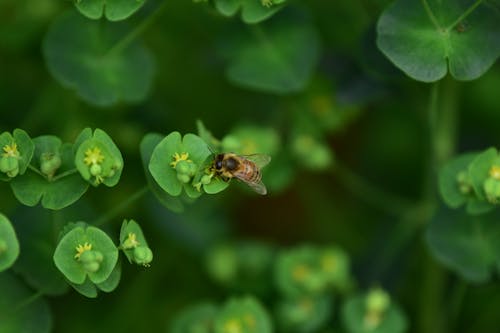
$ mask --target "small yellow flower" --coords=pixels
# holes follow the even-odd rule
[[[497,166],[495,165],[490,168],[489,173],[490,177],[496,180],[500,180],[500,166]]]
[[[174,169],[175,168],[178,162],[182,161],[193,162],[187,158],[189,158],[189,153],[185,152],[184,152],[180,154],[176,152],[173,156],[174,161],[170,163],[170,167],[171,165]]]
[[[75,259],[79,259],[82,253],[83,253],[92,249],[92,245],[86,242],[83,245],[79,244],[76,248],[77,253],[76,253],[74,257]]]
[[[126,238],[125,243],[126,241],[129,248],[134,248],[138,246],[139,244],[139,243],[136,238],[136,234],[134,233],[129,233],[127,239]]]
[[[20,154],[17,148],[17,144],[14,142],[10,145],[6,145],[2,148],[4,152],[2,156],[5,157],[18,157]]]
[[[337,262],[335,256],[331,254],[325,254],[321,259],[321,266],[324,271],[331,272],[335,271],[337,264]]]
[[[87,165],[93,165],[102,163],[105,157],[102,153],[100,149],[97,147],[92,148],[94,149],[89,148],[85,153],[84,163]]]

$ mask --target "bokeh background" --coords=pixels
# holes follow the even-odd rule
[[[235,183],[219,195],[206,195],[186,206],[184,213],[174,213],[162,207],[151,193],[125,209],[103,228],[112,235],[117,235],[123,218],[133,218],[140,223],[154,253],[154,261],[149,269],[125,264],[119,288],[110,294],[103,293],[96,299],[88,299],[71,289],[63,295],[47,298],[52,314],[54,332],[135,332],[140,331],[165,332],[179,311],[200,301],[212,301],[220,304],[233,295],[245,294],[246,290],[230,288],[214,280],[207,267],[207,254],[218,244],[238,244],[251,241],[269,245],[277,252],[305,245],[341,247],[350,258],[352,279],[351,292],[363,292],[374,286],[382,286],[406,314],[411,332],[499,332],[500,286],[496,278],[491,282],[466,286],[461,277],[444,266],[431,255],[423,236],[427,221],[425,213],[415,208],[428,191],[437,191],[435,182],[429,184],[430,135],[426,110],[429,103],[430,85],[411,80],[386,60],[375,44],[375,22],[389,1],[297,1],[261,25],[263,34],[271,24],[287,21],[297,26],[308,24],[317,38],[318,57],[304,87],[291,92],[279,93],[239,84],[227,76],[228,58],[239,41],[255,33],[254,28],[235,18],[223,17],[210,4],[181,0],[170,0],[161,15],[139,38],[150,49],[155,61],[155,75],[146,99],[136,103],[120,102],[107,107],[93,105],[62,85],[50,74],[42,52],[42,43],[50,25],[63,13],[76,10],[70,1],[0,0],[0,132],[21,127],[33,137],[45,134],[56,135],[71,143],[84,127],[102,128],[112,137],[124,156],[125,168],[119,184],[113,188],[93,188],[74,206],[57,213],[19,206],[7,183],[0,183],[0,210],[14,221],[18,218],[33,224],[51,222],[51,218],[92,220],[124,201],[146,183],[138,149],[141,140],[146,133],[196,132],[198,119],[220,140],[242,127],[260,136],[259,130],[270,130],[275,141],[273,155],[280,156],[263,176],[270,193],[264,197],[253,194],[241,184]],[[500,68],[498,63],[476,81],[458,82],[446,77],[447,96],[456,110],[454,147],[456,152],[480,150],[500,143]],[[318,332],[344,332],[339,313],[342,301],[341,295],[331,308],[331,316]],[[158,1],[149,1],[127,22],[136,26],[158,7]],[[315,145],[304,148],[296,141],[298,133],[306,135]],[[272,271],[261,283],[274,287]],[[264,297],[264,304],[273,304],[273,292]],[[457,309],[450,309],[453,297],[459,297]],[[314,47],[306,43],[300,46],[305,50]]]

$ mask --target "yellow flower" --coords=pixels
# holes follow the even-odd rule
[[[82,253],[83,253],[92,249],[92,245],[86,242],[83,245],[79,244],[76,248],[77,253],[76,253],[74,257],[75,259],[79,259]]]
[[[91,165],[98,164],[102,163],[105,157],[102,153],[100,149],[97,147],[92,148],[94,149],[89,148],[85,153],[84,163],[89,166]]]
[[[128,247],[128,249],[137,247],[139,244],[139,243],[136,238],[136,234],[134,233],[129,233],[127,238],[124,242],[124,246],[125,244],[127,249]]]
[[[189,153],[185,152],[180,154],[179,153],[175,153],[173,156],[174,161],[170,163],[170,167],[171,165],[174,169],[175,168],[178,162],[182,161],[193,162],[187,158],[189,158]]]
[[[5,145],[3,148],[4,153],[3,154],[4,157],[17,157],[20,155],[18,149],[17,150],[17,145],[14,141],[11,145]]]
[[[232,320],[228,320],[224,325],[223,332],[226,333],[242,333],[243,331],[240,322],[236,319],[230,319]]]

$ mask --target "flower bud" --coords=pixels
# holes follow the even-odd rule
[[[190,165],[191,163],[185,160],[182,160],[177,163],[175,168],[176,168],[178,174],[182,174],[189,175],[190,171]]]
[[[178,180],[183,183],[189,183],[191,179],[191,177],[189,175],[185,174],[178,173],[177,176]]]
[[[201,178],[200,182],[204,185],[206,185],[210,183],[213,175],[203,175]]]
[[[57,154],[42,154],[41,158],[40,159],[40,169],[42,173],[48,176],[53,176],[62,163],[61,157]]]
[[[489,178],[485,180],[483,187],[488,201],[492,203],[497,203],[500,197],[500,181],[496,179],[492,178]]]
[[[99,262],[95,261],[90,261],[92,262],[87,262],[83,263],[84,270],[90,273],[94,273],[98,271],[100,267],[100,266]]]
[[[0,171],[6,173],[13,172],[19,169],[19,162],[17,157],[11,156],[5,156],[0,158]]]
[[[145,246],[139,246],[135,248],[134,249],[133,253],[134,259],[134,261],[138,264],[146,266],[147,265],[151,262],[153,258],[153,254],[150,248]]]

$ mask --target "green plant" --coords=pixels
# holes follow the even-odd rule
[[[498,128],[500,31],[500,3],[496,0],[419,0],[371,1],[212,0],[174,1],[79,0],[68,2],[3,0],[0,9],[0,64],[0,113],[0,332],[98,331],[147,329],[174,333],[315,332],[491,332],[499,328],[495,310],[499,305],[500,233],[497,207],[500,203],[500,164]],[[217,168],[216,157],[229,152],[250,160],[249,154],[262,154],[272,158],[268,166],[251,170],[265,185],[268,196],[256,196],[247,185]],[[88,304],[81,295],[99,300]],[[95,322],[105,312],[107,320]]]

